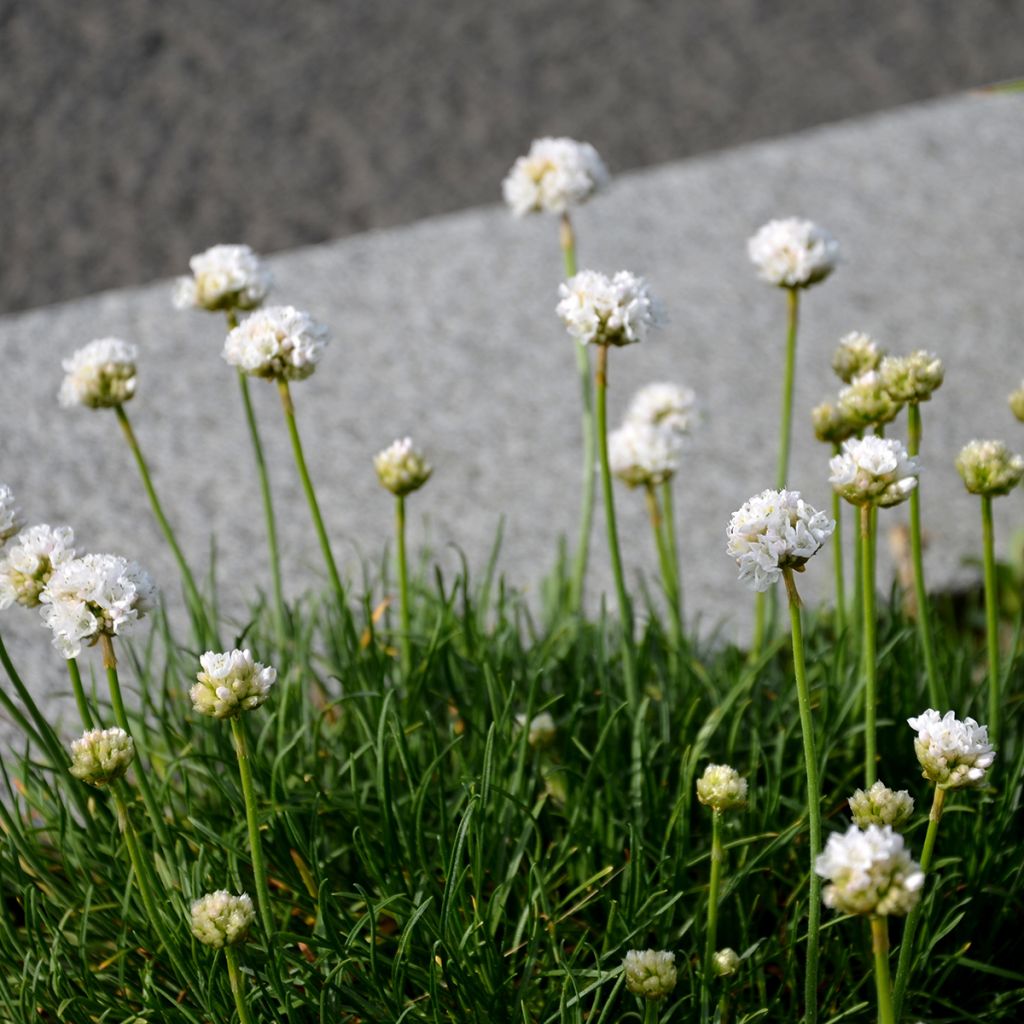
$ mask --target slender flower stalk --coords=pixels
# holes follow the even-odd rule
[[[893,997],[889,965],[889,945],[887,917],[873,914],[870,918],[872,937],[872,947],[874,959],[879,1024],[896,1024],[896,1017],[894,1012]]]
[[[877,715],[877,669],[875,591],[875,555],[873,506],[866,504],[860,507],[860,542],[862,590],[862,674],[864,686],[865,714],[865,785],[872,786],[877,778],[876,721]]]
[[[403,675],[407,677],[411,672],[412,665],[411,646],[411,626],[406,545],[406,533],[405,496],[400,494],[395,497],[397,558],[399,579],[401,631],[400,657]]]
[[[80,670],[78,665],[77,658],[67,658],[67,667],[76,703],[83,726],[87,729],[95,728],[95,720],[85,692]]]
[[[675,612],[679,620],[681,629],[683,620],[683,604],[682,581],[678,545],[678,528],[676,520],[672,478],[665,480],[661,486],[661,490],[663,517],[663,528],[669,556],[669,561],[675,598]]]
[[[840,635],[845,631],[847,618],[846,611],[846,601],[844,555],[842,543],[842,527],[841,520],[842,516],[841,501],[839,495],[833,492],[833,517],[836,524],[833,544],[836,609],[836,634]]]
[[[244,799],[249,840],[256,886],[257,899],[262,923],[269,942],[276,931],[275,926],[259,829],[255,792],[249,755],[244,730],[238,717],[231,717],[232,735],[235,747]]]
[[[244,981],[238,963],[237,956],[231,945],[225,947],[225,958],[228,970],[229,982],[239,1017],[240,1024],[253,1024],[253,1022],[245,996]]]
[[[650,521],[658,555],[664,592],[669,608],[669,620],[673,647],[678,651],[683,645],[683,636],[679,597],[666,525],[659,502],[657,492],[653,484],[649,483],[645,486],[645,497]]]
[[[981,494],[981,501],[986,628],[986,639],[988,670],[988,720],[994,741],[998,738],[1001,719],[1001,689],[998,623],[999,618],[998,599],[998,585],[996,575],[994,529],[991,494]]]

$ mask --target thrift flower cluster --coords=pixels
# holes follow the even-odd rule
[[[748,787],[747,780],[739,775],[735,769],[727,765],[709,764],[696,784],[696,790],[699,801],[719,812],[743,807],[746,802]]]
[[[1008,403],[1013,414],[1018,420],[1024,422],[1024,381],[1021,386],[1011,393],[1008,397]]]
[[[866,333],[855,331],[847,334],[841,338],[832,358],[832,368],[839,378],[848,384],[861,374],[878,369],[883,357],[882,350],[876,341]]]
[[[748,242],[748,254],[762,279],[773,285],[790,288],[803,288],[824,280],[834,269],[838,259],[838,243],[827,231],[810,221],[796,218],[768,221]]]
[[[1024,475],[1024,456],[1011,453],[1003,441],[991,440],[973,440],[962,449],[956,460],[956,467],[961,476],[968,491],[975,494],[994,496],[1007,494],[1016,487]]]
[[[504,199],[516,216],[524,216],[532,212],[563,213],[573,206],[581,204],[607,184],[609,177],[606,167],[592,145],[567,138],[546,137],[534,140],[528,154],[517,159],[502,185]]]
[[[849,799],[849,807],[854,824],[863,829],[870,825],[887,826],[898,829],[907,823],[913,815],[914,801],[907,790],[894,791],[877,780],[868,790],[857,789]]]
[[[669,951],[648,949],[644,951],[636,950],[628,951],[622,963],[628,990],[633,994],[652,1000],[664,998],[674,989],[677,981],[677,971],[675,965],[675,954]]]
[[[660,317],[644,279],[626,271],[620,271],[610,278],[596,271],[584,270],[559,286],[560,301],[555,309],[571,336],[583,344],[623,346],[645,340],[649,329],[659,323]]]
[[[90,342],[61,363],[66,375],[59,394],[60,404],[65,407],[80,405],[92,408],[116,407],[131,399],[135,393],[137,349],[135,345],[117,338],[108,337]]]
[[[902,403],[917,403],[929,400],[936,389],[941,386],[944,378],[944,366],[941,360],[934,354],[924,350],[918,350],[905,357],[886,356],[882,361],[878,370],[882,385],[895,401]]]
[[[21,530],[24,524],[23,516],[20,509],[17,505],[12,491],[8,485],[0,483],[0,548]]]
[[[676,472],[683,438],[689,430],[693,417],[695,395],[691,389],[666,382],[656,382],[641,388],[633,398],[623,425],[608,435],[609,460],[611,471],[631,487],[657,485],[670,478]]]
[[[221,719],[237,716],[243,712],[257,708],[265,702],[276,679],[276,669],[255,661],[249,649],[218,653],[209,651],[200,656],[201,671],[197,676],[198,682],[189,690],[194,710],[208,716]]]
[[[268,294],[272,281],[270,273],[248,245],[228,245],[220,244],[190,258],[189,265],[193,275],[177,278],[172,302],[178,309],[197,308],[211,311],[232,310],[250,310],[259,306]]]
[[[74,557],[75,552],[72,546],[74,539],[72,530],[66,526],[52,528],[44,523],[23,531],[0,562],[0,609],[6,609],[16,602],[28,608],[38,606],[43,591],[56,568]]]
[[[307,314],[291,306],[277,306],[258,310],[248,316],[228,334],[223,351],[224,359],[247,375],[276,380],[300,380],[311,375],[320,359],[327,340],[327,329],[315,321]]]
[[[200,942],[217,949],[243,942],[255,918],[255,911],[251,898],[246,894],[235,896],[225,890],[218,890],[192,902],[191,907],[191,932]]]
[[[90,785],[97,787],[108,785],[124,776],[135,755],[133,739],[122,729],[117,727],[108,729],[95,729],[84,733],[81,738],[72,742],[71,747],[72,763],[68,770],[74,777]]]
[[[958,720],[952,710],[941,716],[936,709],[928,709],[915,718],[908,719],[908,725],[918,733],[914,743],[915,752],[923,770],[922,774],[940,788],[949,789],[981,785],[997,754],[988,739],[988,728],[969,717],[962,721]]]
[[[889,507],[906,500],[917,485],[918,466],[915,459],[909,457],[902,443],[896,440],[869,436],[862,439],[850,439],[843,444],[841,453],[830,460],[830,482],[837,493],[852,504]]]
[[[374,465],[381,485],[398,496],[404,496],[420,488],[429,478],[432,472],[432,468],[421,452],[416,449],[411,439],[407,437],[396,441],[374,457]]]

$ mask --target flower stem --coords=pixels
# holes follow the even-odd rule
[[[784,379],[776,487],[779,490],[785,489],[787,480],[791,442],[792,410],[795,374],[795,360],[799,307],[799,290],[795,288],[787,288],[787,305],[788,319]]]
[[[671,477],[663,482],[662,489],[663,527],[669,554],[669,562],[672,573],[675,593],[675,610],[682,630],[683,612],[683,603],[682,586],[677,537],[677,526],[674,508],[673,481]]]
[[[832,510],[835,527],[832,540],[834,558],[835,592],[836,610],[835,614],[836,636],[841,635],[846,629],[846,604],[844,554],[842,542],[842,501],[838,492],[833,491],[832,498],[833,506]],[[839,454],[841,446],[835,445],[835,454]]]
[[[403,495],[396,495],[396,527],[398,572],[399,576],[401,629],[400,650],[401,663],[403,676],[408,677],[411,672],[412,661],[411,654],[411,634],[408,577],[405,530],[405,499]]]
[[[793,656],[807,780],[810,867],[805,990],[805,1024],[816,1024],[818,1015],[817,998],[820,920],[821,916],[821,879],[815,871],[815,863],[821,851],[821,792],[809,688],[807,683],[799,597],[791,568],[784,568],[783,573],[789,602]]]
[[[657,1024],[659,1016],[659,1008],[660,1000],[654,999],[644,999],[644,1019],[643,1024]]]
[[[878,1016],[879,1024],[895,1024],[894,1010],[889,968],[889,945],[887,917],[878,915],[871,915],[872,945],[874,956],[876,988],[878,1000]]]
[[[77,707],[85,729],[90,730],[96,727],[94,718],[86,696],[77,659],[71,657],[67,662],[67,666]]]
[[[649,484],[644,488],[648,512],[657,549],[661,571],[663,588],[669,608],[670,629],[673,647],[678,651],[682,645],[682,627],[679,614],[679,605],[669,546],[665,533],[665,527],[654,484]]]
[[[228,971],[229,981],[239,1018],[240,1024],[252,1024],[252,1020],[244,994],[243,979],[238,964],[234,949],[229,945],[224,950]]]
[[[712,843],[710,857],[710,874],[705,941],[705,951],[701,985],[702,1010],[701,1017],[703,1024],[711,1024],[710,998],[712,981],[714,975],[713,960],[717,942],[717,927],[721,869],[723,858],[721,831],[722,812],[716,809],[713,813],[712,822]]]
[[[990,739],[993,745],[997,744],[1000,731],[1000,684],[998,622],[998,595],[994,549],[994,531],[992,511],[992,495],[981,494],[982,514],[985,597],[988,668],[988,726]]]
[[[875,577],[872,505],[860,505],[860,524],[862,572],[862,674],[864,682],[865,734],[865,783],[868,788],[876,781],[876,728],[877,680],[875,602]]]

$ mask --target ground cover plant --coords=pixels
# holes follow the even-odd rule
[[[570,209],[599,191],[608,175],[591,146],[548,138],[515,163],[504,188],[513,212],[556,214],[567,274],[556,310],[577,347],[584,457],[579,534],[533,606],[501,580],[498,544],[489,565],[450,576],[405,548],[406,515],[428,496],[432,466],[409,438],[381,450],[373,467],[395,504],[396,544],[354,584],[339,573],[302,450],[300,382],[318,367],[327,333],[307,312],[267,304],[270,276],[246,246],[219,246],[195,257],[175,301],[225,317],[224,359],[236,369],[266,524],[268,586],[244,621],[227,621],[180,546],[124,407],[134,395],[137,352],[121,339],[95,340],[66,361],[62,403],[117,418],[182,578],[158,590],[143,568],[116,555],[83,553],[70,527],[27,526],[11,488],[0,484],[0,609],[41,615],[66,666],[81,723],[51,723],[0,642],[7,683],[0,700],[20,739],[3,757],[0,808],[0,1020],[88,1022],[549,1022],[837,1020],[1018,1021],[1024,1004],[1018,922],[1024,906],[1021,872],[1020,604],[994,560],[991,503],[1021,482],[1024,461],[994,440],[967,443],[957,462],[967,488],[981,497],[979,541],[985,588],[958,598],[927,593],[920,528],[930,506],[916,479],[923,405],[942,384],[942,361],[928,352],[894,357],[858,331],[841,340],[834,364],[845,388],[813,412],[813,428],[833,454],[820,479],[835,494],[830,516],[786,488],[800,301],[834,270],[838,243],[807,220],[772,221],[751,239],[750,254],[762,277],[786,295],[779,461],[764,472],[776,486],[750,498],[723,527],[723,552],[757,596],[755,633],[742,648],[687,628],[672,493],[695,398],[685,387],[660,381],[638,394],[623,425],[609,430],[604,399],[609,373],[659,322],[659,304],[635,274],[578,271]],[[287,430],[327,579],[288,605],[261,434]],[[615,505],[617,499],[646,501],[661,578],[630,594],[617,542]],[[914,585],[880,595],[874,578],[880,517],[908,501]],[[616,592],[593,616],[585,602],[593,504],[604,503]],[[803,608],[800,573],[834,572],[835,601]],[[256,423],[249,385],[277,387],[285,424]],[[835,543],[844,515],[857,543],[852,565]],[[891,435],[906,409],[909,450]]]

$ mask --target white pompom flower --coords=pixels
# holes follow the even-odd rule
[[[262,303],[271,288],[272,275],[248,245],[233,245],[219,244],[191,257],[189,265],[193,275],[180,277],[175,282],[173,302],[178,309],[197,308],[211,311],[252,310]]]
[[[764,591],[781,578],[784,568],[802,572],[806,562],[818,551],[834,530],[835,522],[803,501],[799,492],[768,489],[750,499],[732,515],[727,530],[727,553],[737,561],[740,579],[757,591]]]
[[[70,527],[64,526],[53,528],[46,524],[40,524],[23,531],[0,561],[0,609],[5,609],[16,603],[29,607],[36,607],[40,602],[40,595],[57,567],[75,556],[73,532]]]
[[[552,745],[557,734],[557,727],[554,719],[550,712],[544,711],[532,718],[528,723],[524,713],[517,713],[515,720],[516,724],[520,729],[527,728],[527,742],[532,747],[542,749]]]
[[[225,890],[219,890],[192,901],[190,909],[192,935],[202,943],[217,949],[243,942],[255,920],[255,910],[251,898],[246,894],[235,896]]]
[[[692,389],[669,382],[655,382],[645,386],[635,393],[627,411],[627,421],[636,421],[669,430],[680,435],[688,434],[695,418],[696,396]]]
[[[123,729],[115,727],[108,729],[96,729],[85,732],[81,737],[71,743],[72,763],[68,771],[76,778],[96,788],[111,784],[124,776],[136,755],[133,740]]]
[[[201,714],[220,719],[235,717],[246,711],[255,709],[265,703],[276,680],[276,669],[256,662],[249,650],[235,650],[221,653],[209,651],[200,656],[201,671],[197,675],[198,682],[191,687],[190,694],[194,709]]]
[[[907,403],[919,403],[930,399],[934,391],[940,387],[944,379],[944,366],[941,359],[933,353],[923,350],[918,350],[906,356],[888,356],[882,360],[878,370],[882,385],[895,401]]]
[[[748,255],[757,268],[759,276],[768,283],[785,288],[804,288],[824,280],[834,269],[838,259],[839,245],[827,231],[810,221],[798,218],[771,220],[760,228],[748,241]]]
[[[502,187],[504,199],[516,216],[521,217],[534,212],[561,214],[573,206],[582,204],[608,183],[609,173],[593,145],[567,138],[546,137],[534,140],[527,155],[518,158],[504,180]]]
[[[699,801],[717,812],[742,808],[746,803],[748,788],[747,780],[741,776],[735,769],[727,765],[709,764],[700,778],[696,781],[696,792]]]
[[[300,380],[312,375],[327,343],[327,330],[306,313],[291,306],[275,306],[255,311],[228,333],[222,355],[226,361],[248,375],[275,380]]]
[[[675,966],[675,954],[669,951],[648,949],[644,951],[629,949],[622,963],[628,991],[649,1000],[655,1000],[663,998],[670,994],[677,984],[677,970]]]
[[[842,336],[832,357],[832,369],[847,384],[863,373],[878,369],[884,354],[878,343],[865,332],[854,331]]]
[[[968,491],[975,494],[990,496],[1006,495],[1018,485],[1024,475],[1024,457],[1011,452],[1004,442],[996,440],[973,440],[962,449],[956,460],[956,467],[961,476]]]
[[[834,490],[847,501],[856,505],[876,505],[880,507],[890,507],[907,499],[918,484],[918,466],[916,460],[910,457],[902,443],[897,440],[869,436],[862,439],[850,439],[844,442],[841,453],[830,460],[830,482]]]
[[[136,387],[136,363],[138,351],[135,345],[118,338],[108,337],[90,342],[61,363],[65,374],[59,394],[60,404],[65,407],[81,405],[91,408],[111,408],[122,404],[133,397]]]
[[[868,790],[856,789],[848,802],[854,824],[863,829],[871,825],[888,826],[898,830],[909,821],[913,814],[915,804],[913,799],[907,790],[892,790],[880,781],[876,781]]]
[[[560,299],[556,311],[570,335],[582,344],[623,346],[645,340],[649,328],[660,324],[661,316],[644,279],[626,271],[620,271],[610,278],[599,272],[585,269],[559,286]]]
[[[941,716],[936,709],[928,709],[920,715],[907,720],[909,726],[918,733],[914,743],[915,751],[922,768],[922,775],[943,790],[981,785],[997,754],[989,742],[987,726],[980,725],[973,719],[958,720],[952,710]]]
[[[0,549],[24,527],[24,518],[21,510],[16,503],[14,493],[8,485],[0,483]]]
[[[380,484],[397,496],[404,496],[422,487],[432,474],[432,468],[423,455],[414,445],[411,439],[407,437],[395,441],[387,448],[378,453],[374,458],[374,465]]]
[[[679,436],[676,432],[634,419],[627,419],[625,423],[608,435],[608,458],[611,472],[631,487],[659,485],[670,478],[677,471],[681,444]]]

